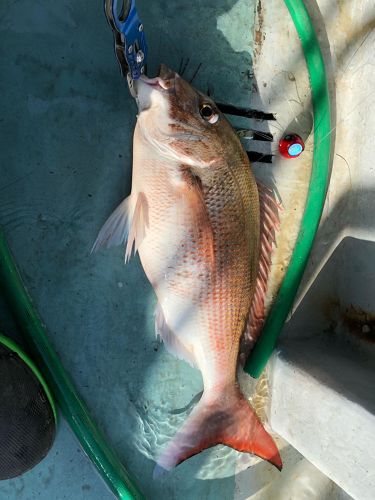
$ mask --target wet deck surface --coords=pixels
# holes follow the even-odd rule
[[[136,108],[119,73],[113,51],[111,32],[105,20],[101,2],[89,6],[84,1],[63,0],[58,3],[28,2],[2,2],[0,27],[2,39],[0,64],[1,116],[1,134],[0,219],[31,294],[49,330],[52,342],[99,424],[149,498],[186,499],[191,498],[232,499],[235,483],[231,470],[224,479],[206,480],[194,478],[214,450],[194,458],[161,481],[152,481],[153,461],[140,451],[144,443],[140,427],[146,422],[151,430],[153,421],[168,419],[161,427],[166,436],[172,432],[180,417],[171,418],[170,411],[183,407],[202,389],[199,374],[184,363],[175,360],[155,343],[153,323],[154,296],[136,257],[125,268],[121,248],[90,256],[91,246],[101,225],[112,210],[129,192],[131,175],[131,145]],[[194,84],[203,91],[209,89],[219,101],[248,107],[252,85],[251,58],[254,8],[249,2],[230,0],[203,2],[139,2],[138,6],[150,46],[149,73],[153,73],[161,61],[178,70],[182,58],[190,58],[185,75],[190,78],[202,63]],[[0,499],[108,499],[112,496],[80,448],[65,422],[61,419],[55,444],[47,458],[34,469],[20,478],[0,483]],[[19,336],[4,306],[0,301],[0,330],[14,339]]]

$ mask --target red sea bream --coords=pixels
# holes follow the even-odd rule
[[[143,268],[156,294],[158,302],[155,318],[156,329],[170,353],[200,370],[203,379],[204,391],[202,397],[182,427],[157,459],[158,468],[169,469],[205,449],[220,443],[240,451],[256,454],[281,468],[281,459],[276,445],[241,392],[236,377],[241,337],[248,325],[249,315],[254,313],[253,303],[259,269],[261,250],[260,205],[258,190],[247,156],[234,130],[212,100],[196,90],[176,73],[163,66],[158,77],[152,79],[145,77],[135,83],[139,113],[134,135],[132,192],[112,214],[100,232],[94,248],[125,244],[125,260],[129,259],[133,249],[139,253]]]

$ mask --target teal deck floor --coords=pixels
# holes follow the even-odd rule
[[[140,452],[137,440],[140,424],[161,408],[165,414],[186,405],[202,388],[199,374],[183,362],[177,361],[156,344],[153,325],[154,297],[137,257],[124,267],[122,248],[90,256],[90,249],[100,227],[113,208],[130,192],[132,137],[136,116],[136,107],[119,72],[113,50],[111,31],[105,20],[101,1],[63,0],[57,2],[4,0],[0,7],[0,92],[1,96],[0,133],[0,219],[30,292],[49,330],[51,340],[98,423],[142,488],[148,499],[232,499],[235,485],[233,473],[224,478],[204,480],[196,477],[211,451],[193,458],[159,481],[152,481],[153,461]],[[153,74],[161,61],[178,70],[182,57],[191,59],[185,74],[190,78],[200,62],[202,66],[194,84],[205,92],[209,86],[217,100],[249,106],[252,83],[251,60],[254,5],[250,1],[220,0],[184,2],[138,0],[137,5],[144,24],[149,45],[149,74]],[[113,497],[86,457],[64,421],[60,419],[56,441],[47,458],[31,471],[17,479],[0,482],[0,500],[109,499]],[[14,338],[20,338],[4,305],[0,300],[0,330]]]

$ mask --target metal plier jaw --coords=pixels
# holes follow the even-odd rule
[[[135,0],[105,0],[105,14],[114,34],[114,39],[115,53],[123,76],[128,78],[129,85],[131,88],[131,80],[139,79],[145,71],[147,55],[147,46],[143,29],[143,25],[138,16],[135,5]]]

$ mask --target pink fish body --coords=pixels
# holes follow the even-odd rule
[[[254,453],[281,468],[281,459],[275,444],[240,391],[236,378],[240,341],[247,324],[256,287],[260,254],[260,211],[258,190],[247,157],[235,132],[211,100],[197,91],[174,72],[162,65],[159,77],[152,79],[144,78],[136,84],[139,113],[134,135],[132,192],[110,217],[100,232],[94,248],[126,243],[126,261],[133,250],[138,251],[145,272],[155,291],[158,302],[155,318],[155,327],[170,353],[201,370],[204,388],[203,396],[183,426],[158,458],[158,467],[168,470],[206,448],[222,443],[243,452]]]

